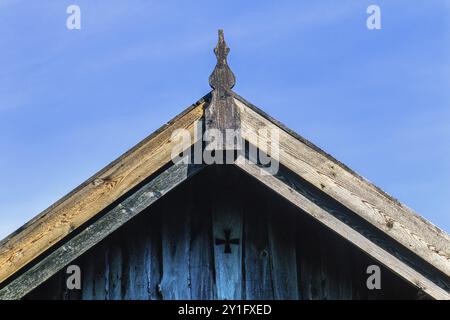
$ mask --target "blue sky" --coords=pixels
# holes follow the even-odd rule
[[[235,91],[332,155],[446,231],[450,231],[450,2],[442,0],[394,1],[260,1],[256,3],[240,1],[160,1],[116,0],[78,1],[48,0],[36,1],[0,0],[0,165],[2,176],[0,187],[0,239],[15,230],[209,91],[208,78],[216,62],[212,51],[217,39],[217,28],[223,28],[230,49],[229,63],[237,78]],[[369,31],[366,27],[366,9],[372,3],[381,7],[382,30]],[[66,7],[75,3],[81,7],[81,30],[66,29]]]

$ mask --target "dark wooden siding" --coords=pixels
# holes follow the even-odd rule
[[[353,246],[250,178],[231,167],[211,167],[170,193],[149,209],[92,249],[74,263],[80,265],[82,272],[82,290],[65,290],[65,269],[28,295],[28,299],[251,299],[417,299],[417,290],[409,285],[382,266],[382,290],[369,291],[366,287],[366,267],[377,263]]]

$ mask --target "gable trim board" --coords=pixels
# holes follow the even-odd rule
[[[443,289],[408,265],[388,252],[372,241],[316,204],[293,188],[275,176],[270,174],[262,175],[260,173],[261,167],[246,160],[245,158],[239,157],[235,164],[242,170],[268,187],[324,225],[378,261],[410,283],[434,298],[441,300],[446,300],[450,299],[450,293]]]
[[[0,299],[19,299],[25,295],[59,271],[116,230],[121,226],[143,211],[160,198],[181,183],[199,172],[202,166],[179,164],[173,164],[141,187],[131,195],[119,203],[93,223],[62,245],[57,248],[51,253],[17,278],[8,285],[0,290]]]
[[[279,139],[280,149],[279,162],[284,165],[295,173],[363,218],[418,255],[450,277],[450,237],[444,232],[357,174],[303,138],[270,119],[256,107],[251,105],[242,98],[235,94],[235,101],[239,108],[241,117],[242,137],[248,141],[254,141],[260,137],[255,136],[258,127],[273,128],[279,128],[280,135]]]
[[[171,161],[171,153],[174,143],[171,139],[171,133],[178,129],[186,129],[191,133],[191,137],[195,137],[194,132],[196,123],[203,115],[204,103],[209,99],[207,95],[191,106],[99,172],[12,234],[0,242],[0,284],[54,245],[100,212],[152,174]]]
[[[249,142],[254,141],[257,129],[263,127],[280,129],[280,163],[300,177],[343,205],[419,257],[447,276],[450,276],[449,247],[449,236],[401,204],[304,139],[297,135],[274,120],[236,94],[231,92],[240,115],[239,119],[242,137]],[[195,122],[203,118],[205,109],[211,96],[208,95],[97,174],[15,233],[0,243],[0,288],[5,281],[24,267],[32,265],[35,259],[104,209],[165,165],[171,162],[170,156],[173,143],[170,139],[170,134],[179,128],[187,128],[194,137]],[[415,286],[437,299],[449,299],[449,293],[412,268],[383,251],[377,251],[376,259],[391,268],[391,263],[401,266],[401,270],[392,270]],[[346,239],[350,233],[352,240],[364,244],[357,245],[364,250],[375,244],[368,244],[364,237],[340,221],[339,227]],[[18,281],[22,275],[5,285],[10,286]],[[24,294],[13,297],[19,299]]]
[[[116,230],[121,226],[143,211],[171,190],[200,171],[203,166],[200,165],[173,164],[141,187],[127,198],[116,205],[97,220],[65,243],[57,248],[46,257],[40,261],[5,287],[0,290],[0,299],[6,300],[19,299],[21,298],[66,266]]]

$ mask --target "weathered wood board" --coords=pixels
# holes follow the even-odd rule
[[[247,200],[244,205],[244,245],[243,249],[245,288],[245,298],[249,300],[270,300],[274,298],[272,278],[271,256],[270,254],[268,230],[268,219],[267,214],[264,214],[268,204],[268,198],[261,198],[256,189],[250,189],[247,195]]]
[[[138,144],[119,158],[75,189],[70,193],[29,222],[16,232],[0,242],[0,283],[8,278],[25,266],[40,254],[65,237],[143,181],[149,176],[171,161],[171,152],[177,142],[170,137],[176,129],[185,129],[194,137],[194,130],[196,123],[203,115],[204,101],[202,99]]]
[[[375,227],[387,234],[423,259],[448,276],[450,276],[450,237],[444,232],[424,219],[402,204],[312,144],[275,121],[242,98],[234,94],[236,104],[240,111],[240,121],[242,133],[242,137],[248,141],[256,141],[260,138],[266,139],[258,130],[263,128],[267,131],[278,132],[279,162],[329,196],[348,208]]]
[[[260,174],[261,167],[238,158],[237,165],[244,171],[274,191],[328,228],[332,230],[391,270],[417,288],[436,299],[450,299],[449,284],[447,277],[438,271],[431,272],[427,265],[422,264],[401,247],[392,242],[386,242],[386,238],[381,237],[373,227],[356,220],[353,213],[348,214],[348,209],[337,203],[330,204],[329,197],[322,194],[318,197],[316,189],[312,189],[310,184],[304,183],[285,168],[280,168],[276,176]]]
[[[190,271],[191,297],[194,300],[213,300],[218,296],[215,288],[214,265],[213,240],[209,231],[212,230],[211,211],[211,199],[209,198],[210,192],[209,188],[204,188],[205,184],[200,181],[193,181],[192,186],[189,190],[188,193],[192,200],[191,221],[191,242],[189,262]],[[206,179],[206,185],[211,182]]]
[[[271,260],[274,294],[274,298],[278,300],[298,300],[298,286],[295,236],[296,230],[296,225],[290,222],[294,219],[290,211],[280,215],[278,211],[282,207],[280,198],[273,197],[269,204],[269,221],[268,225]]]
[[[214,255],[217,293],[217,298],[223,300],[242,299],[242,243],[243,221],[241,198],[242,195],[233,196],[233,187],[231,179],[225,179],[224,174],[219,174],[217,178],[220,188],[215,187],[213,197],[212,216],[214,247]]]
[[[162,268],[163,272],[160,287],[160,291],[163,299],[170,300],[191,299],[190,280],[190,242],[191,204],[186,194],[180,194],[181,198],[174,202],[165,202],[161,205],[163,209],[162,216]]]
[[[77,262],[83,271],[83,287],[77,298],[86,299],[226,299],[234,298],[252,299],[416,299],[418,290],[382,266],[383,288],[379,291],[369,291],[366,286],[366,267],[371,264],[377,264],[374,260],[291,204],[284,200],[250,177],[239,175],[234,167],[228,167],[220,172],[213,168],[207,169],[170,192],[157,203],[129,222],[81,257]],[[60,299],[68,296],[62,280],[67,276],[61,271],[28,295],[27,299],[45,298]],[[231,253],[225,253],[225,243],[215,244],[215,238],[225,240],[224,226],[231,228],[229,240],[240,239],[229,243]],[[100,295],[97,288],[103,288],[96,279],[109,279],[103,284],[108,293]],[[218,270],[229,277],[224,279],[217,276]],[[96,271],[100,265],[104,265],[103,274]],[[226,202],[231,195],[235,198],[234,202]],[[227,265],[227,259],[236,261]],[[213,200],[212,194],[221,199]],[[74,299],[78,294],[71,294]]]

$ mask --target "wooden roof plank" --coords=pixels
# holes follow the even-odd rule
[[[81,255],[98,243],[125,223],[140,213],[175,187],[201,170],[203,166],[199,165],[173,164],[167,169],[155,177],[127,198],[110,210],[97,220],[51,253],[0,290],[0,300],[8,300],[19,299],[23,297]]]
[[[258,130],[262,128],[279,130],[280,163],[297,175],[340,203],[363,219],[448,276],[450,275],[450,239],[448,235],[351,170],[341,163],[237,95],[230,91],[239,110],[241,136],[248,141],[253,141],[258,138]],[[210,96],[205,97],[101,171],[0,243],[0,284],[7,279],[104,209],[170,161],[171,152],[174,145],[170,138],[175,129],[187,129],[195,137],[196,121],[203,117],[206,104]],[[421,280],[423,282],[428,289],[429,284]],[[411,274],[409,269],[405,274]]]
[[[279,134],[279,162],[313,185],[321,190],[378,228],[450,277],[450,238],[446,233],[430,223],[396,200],[328,155],[317,147],[278,123],[275,122],[257,108],[235,94],[235,103],[239,106],[241,123],[242,137],[250,142],[258,138],[258,130],[262,128],[278,130]]]
[[[171,134],[177,129],[187,129],[194,138],[195,122],[203,116],[205,101],[209,99],[209,95],[203,98],[176,117],[126,153],[89,179],[70,193],[0,243],[0,284],[16,272],[25,266],[38,256],[111,204],[171,160],[171,152],[174,142],[171,141]]]
[[[420,273],[374,243],[364,236],[314,203],[294,189],[286,184],[275,176],[270,174],[261,174],[262,168],[240,156],[236,161],[236,165],[245,172],[252,176],[277,193],[317,220],[349,241],[406,280],[414,286],[425,292],[435,299],[446,300],[450,300],[450,293],[445,290],[434,283]]]

